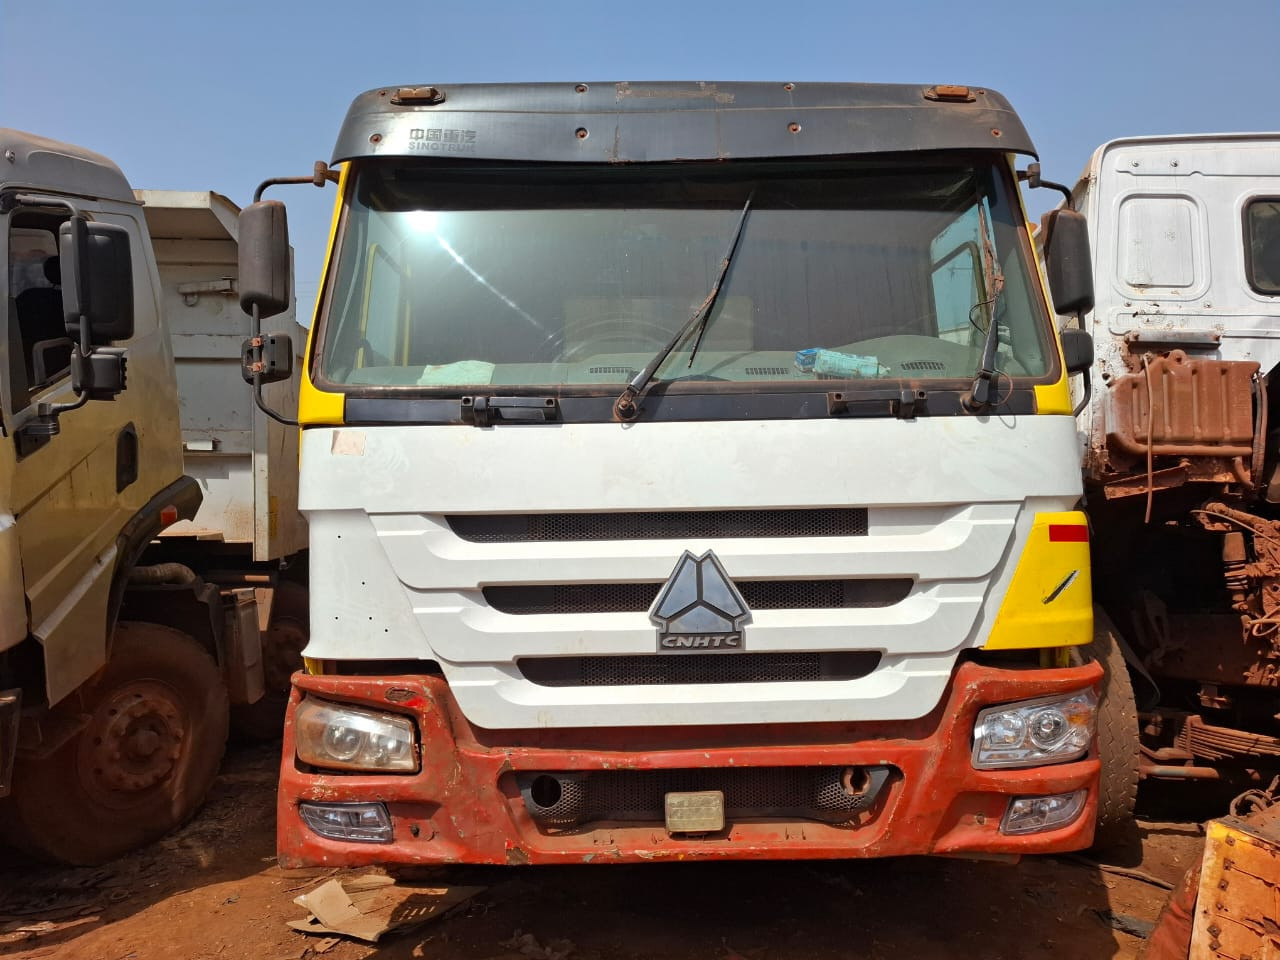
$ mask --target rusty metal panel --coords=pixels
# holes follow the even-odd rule
[[[1101,682],[1099,664],[1032,670],[1007,670],[967,661],[957,666],[945,698],[927,715],[912,721],[674,726],[650,733],[638,728],[541,728],[494,730],[471,726],[442,676],[386,676],[296,675],[283,730],[283,758],[277,806],[277,850],[282,866],[463,863],[519,864],[604,863],[745,859],[863,858],[923,854],[999,856],[1073,851],[1089,846],[1093,838],[1100,762],[1095,757],[1035,768],[978,770],[971,763],[973,725],[982,706],[1075,691]],[[690,789],[745,770],[758,789],[790,791],[795,783],[785,772],[811,767],[838,767],[847,821],[826,820],[795,809],[762,816],[734,815],[727,798],[723,830],[692,834],[667,830],[661,806],[653,818],[626,811],[617,820],[601,815],[564,827],[538,823],[521,784],[545,772],[612,778],[691,777]],[[416,774],[333,773],[296,764],[296,710],[305,695],[410,716],[419,730],[422,767]],[[300,803],[384,802],[395,830],[388,844],[357,844],[321,837],[301,818]],[[1040,833],[1009,835],[999,829],[1012,796],[1064,794],[1087,789],[1089,798],[1076,820]]]
[[[1183,613],[1168,619],[1166,640],[1160,661],[1160,671],[1163,676],[1200,682],[1280,688],[1280,659],[1275,658],[1270,638],[1255,636],[1242,629],[1241,617],[1236,613],[1223,612],[1210,614]]]
[[[1260,368],[1256,362],[1191,359],[1180,349],[1149,360],[1139,372],[1116,379],[1111,386],[1111,412],[1107,436],[1108,446],[1128,454],[1144,457],[1148,451],[1157,456],[1253,456],[1253,378]]]
[[[1280,957],[1280,836],[1273,819],[1265,823],[1249,822],[1234,816],[1207,823],[1205,845],[1189,960],[1236,960],[1247,957],[1257,960]]]

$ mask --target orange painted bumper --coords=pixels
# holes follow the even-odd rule
[[[278,806],[278,854],[283,866],[379,864],[637,862],[673,859],[776,859],[874,857],[925,854],[1016,854],[1079,850],[1092,843],[1099,764],[1094,755],[1071,763],[1017,770],[975,770],[971,763],[971,733],[978,710],[989,705],[1073,691],[1100,684],[1101,670],[1096,664],[1058,669],[1000,669],[967,662],[958,666],[944,701],[924,719],[890,723],[504,731],[473,729],[459,712],[442,678],[417,676],[357,677],[295,675],[292,701],[285,726]],[[804,819],[731,820],[719,835],[669,836],[661,822],[593,823],[562,830],[541,827],[530,817],[516,781],[521,772],[813,766],[887,766],[893,773],[873,805],[850,822],[836,825]],[[295,757],[293,711],[302,695],[403,713],[415,719],[422,739],[422,770],[414,775],[318,774],[300,766]],[[394,842],[381,844],[330,840],[315,834],[301,819],[297,805],[308,801],[326,803],[382,801],[394,823]],[[1058,794],[1088,788],[1088,804],[1073,824],[1027,836],[1003,836],[998,828],[1011,796]]]

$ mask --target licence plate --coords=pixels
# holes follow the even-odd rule
[[[692,833],[717,832],[724,829],[724,799],[722,790],[693,792],[672,792],[665,794],[665,820],[668,833]]]

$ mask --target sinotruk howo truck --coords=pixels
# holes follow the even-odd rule
[[[387,86],[358,96],[343,123],[332,162],[308,177],[268,180],[241,219],[241,303],[261,321],[289,303],[285,207],[261,193],[278,182],[338,183],[331,245],[302,375],[300,505],[310,529],[311,633],[286,720],[279,803],[279,853],[283,864],[531,863],[944,854],[985,856],[1079,849],[1091,843],[1100,787],[1096,727],[1106,719],[1105,671],[1093,655],[1089,547],[1068,378],[1093,359],[1086,333],[1058,334],[1053,316],[1092,304],[1087,239],[1078,213],[1053,213],[1046,257],[1053,303],[1035,261],[1017,182],[1035,150],[1017,115],[995,91],[961,86],[747,83]],[[246,344],[244,370],[256,389],[289,371],[286,338],[257,335]]]

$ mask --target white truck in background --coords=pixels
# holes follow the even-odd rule
[[[193,814],[214,781],[232,720],[253,733],[277,731],[284,700],[264,696],[264,649],[299,648],[306,630],[304,581],[282,568],[304,541],[296,511],[296,446],[246,406],[237,363],[247,319],[235,309],[237,208],[217,194],[135,193],[111,160],[77,147],[8,129],[0,130],[0,282],[7,309],[0,363],[0,837],[35,854],[75,863],[98,863],[164,834]],[[273,385],[275,403],[290,404],[297,382],[286,379]],[[291,308],[272,320],[283,327],[294,324]]]
[[[1098,634],[1119,641],[1136,690],[1128,755],[1133,757],[1126,794],[1132,802],[1138,778],[1257,781],[1280,765],[1280,366],[1280,133],[1126,138],[1099,146],[1070,195],[1070,206],[1088,218],[1094,268],[1095,305],[1082,319],[1097,348],[1089,396],[1076,392],[1093,549],[1094,595],[1104,613],[1095,616]]]
[[[217,192],[138,190],[160,273],[163,313],[168,323],[176,371],[185,473],[199,483],[203,498],[195,517],[170,526],[150,549],[149,560],[182,563],[223,588],[239,587],[255,589],[263,642],[264,696],[253,704],[240,704],[232,708],[232,726],[242,735],[255,738],[279,737],[292,671],[300,666],[307,633],[306,521],[298,511],[298,432],[267,417],[254,403],[240,376],[240,347],[249,332],[249,319],[239,307],[237,290],[238,206]],[[272,401],[284,410],[297,408],[298,377],[273,384]],[[296,343],[305,343],[305,331],[297,326],[294,307],[269,322],[268,333],[292,333]]]

